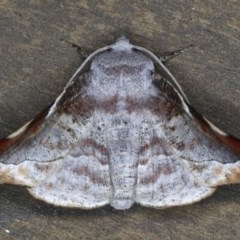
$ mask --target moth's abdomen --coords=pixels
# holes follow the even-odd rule
[[[138,140],[138,127],[134,125],[130,116],[129,118],[123,117],[115,117],[112,122],[112,130],[108,130],[108,140],[110,155],[110,172],[112,188],[112,195],[110,200],[110,204],[117,209],[127,209],[131,207],[134,202],[135,197],[135,193],[137,178],[138,152],[139,145]]]
[[[127,209],[131,207],[134,202],[135,197],[135,193],[137,178],[137,169],[136,165],[137,161],[137,156],[132,156],[128,153],[125,153],[121,154],[115,154],[111,156],[111,164],[110,169],[111,173],[112,191],[112,196],[110,202],[110,203],[114,208],[119,209]]]

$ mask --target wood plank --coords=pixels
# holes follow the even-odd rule
[[[240,138],[240,86],[239,75],[240,55],[238,51],[240,47],[239,35],[240,29],[240,2],[231,0],[227,1],[186,0],[172,1],[118,1],[114,0],[106,1],[48,1],[16,1],[2,0],[0,6],[0,69],[1,73],[0,88],[0,137],[8,135],[33,117],[53,101],[81,62],[77,50],[61,40],[71,41],[79,45],[88,53],[113,42],[122,34],[130,38],[133,43],[145,47],[161,56],[191,45],[195,47],[168,62],[167,66],[179,81],[194,106],[220,128]],[[222,187],[211,197],[195,205],[158,210],[136,206],[125,212],[117,211],[109,207],[88,211],[58,208],[33,199],[22,187],[0,185],[0,239],[109,239],[238,239],[240,235],[239,220],[240,196],[240,185]]]

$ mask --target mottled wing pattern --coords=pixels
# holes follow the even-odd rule
[[[143,136],[151,136],[150,138],[143,140],[139,153],[138,180],[136,190],[136,202],[146,206],[159,207],[167,207],[192,203],[206,197],[214,192],[216,186],[230,183],[239,182],[240,170],[239,156],[230,150],[216,139],[216,135],[214,135],[209,127],[209,133],[203,132],[204,129],[197,123],[197,119],[193,119],[182,109],[180,98],[171,85],[162,78],[157,80],[157,87],[162,91],[164,86],[165,98],[162,103],[157,103],[161,106],[165,100],[164,106],[168,103],[168,110],[164,115],[162,111],[155,123],[149,124],[145,130]],[[197,113],[186,104],[184,108],[189,107],[189,113]],[[155,112],[155,117],[159,114]]]
[[[9,137],[0,141],[0,183],[16,184],[26,186],[32,195],[47,202],[62,206],[86,208],[94,208],[109,204],[118,209],[129,209],[134,202],[147,206],[160,207],[167,207],[192,203],[198,201],[214,192],[215,188],[220,185],[240,182],[240,163],[238,153],[240,154],[240,140],[227,135],[205,119],[192,108],[177,81],[163,65],[155,55],[146,49],[130,44],[126,38],[120,38],[115,44],[98,50],[89,56],[72,77],[62,93],[50,107]],[[157,69],[163,69],[174,83],[174,87],[160,76]],[[235,152],[222,144],[226,142]]]
[[[11,147],[1,155],[0,172],[0,182],[14,184],[25,185],[34,196],[48,202],[56,205],[89,208],[99,207],[108,203],[110,194],[110,181],[108,161],[108,153],[104,142],[104,138],[101,132],[92,136],[92,129],[95,129],[96,124],[92,109],[91,102],[85,95],[85,78],[89,75],[85,74],[71,85],[43,116],[39,115],[44,119],[35,119],[35,124],[30,124],[16,134],[7,139],[0,141],[0,147],[6,145],[7,141],[9,146],[13,141],[15,145]],[[96,142],[101,139],[101,145]],[[46,116],[52,111],[51,116]],[[21,140],[16,142],[16,137]]]

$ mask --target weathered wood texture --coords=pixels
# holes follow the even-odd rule
[[[0,4],[0,69],[1,73],[0,88],[0,137],[8,135],[49,105],[60,92],[81,61],[76,49],[61,40],[70,41],[81,46],[86,52],[90,52],[115,41],[117,37],[123,34],[130,38],[133,43],[146,47],[161,56],[191,45],[196,46],[168,62],[168,67],[179,81],[194,106],[223,130],[240,137],[240,83],[239,78],[240,50],[240,2],[232,0],[224,1],[191,0],[165,1],[88,1],[34,1],[2,0]],[[135,206],[127,212],[116,211],[109,207],[88,211],[58,208],[43,203],[34,199],[22,188],[11,186],[0,186],[0,239],[122,239],[240,239],[240,185],[221,187],[211,198],[194,205],[163,210],[151,209]]]

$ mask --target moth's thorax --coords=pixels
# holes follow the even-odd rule
[[[150,96],[156,94],[156,90],[152,83],[152,74],[154,71],[154,66],[151,60],[144,55],[138,52],[131,50],[121,51],[117,51],[113,49],[112,51],[104,53],[96,57],[93,61],[91,65],[91,72],[90,83],[88,87],[88,95],[92,97],[95,101],[107,101],[115,97],[120,101],[122,101],[119,106],[122,105],[123,107],[125,99],[137,99],[141,100],[146,99]]]

